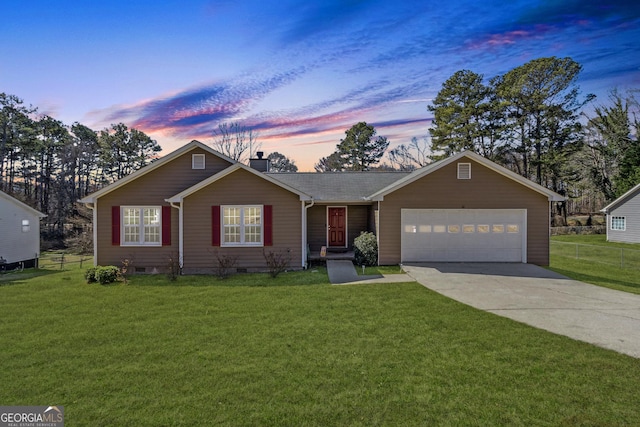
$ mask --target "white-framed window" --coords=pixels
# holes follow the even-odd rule
[[[121,246],[162,246],[161,233],[162,229],[161,208],[147,206],[145,207],[123,206],[121,218],[121,238]]]
[[[192,169],[205,169],[205,154],[192,154]]]
[[[22,232],[25,233],[29,232],[30,230],[30,221],[27,219],[23,219],[22,222]]]
[[[626,218],[624,217],[616,216],[612,216],[611,219],[610,228],[611,230],[620,231],[625,231],[626,229]]]
[[[221,246],[263,246],[263,207],[260,205],[251,205],[249,206],[221,206],[222,233]]]
[[[471,163],[458,163],[457,166],[457,178],[462,180],[463,179],[471,179]]]

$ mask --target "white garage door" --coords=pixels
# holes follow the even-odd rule
[[[402,262],[526,262],[526,209],[402,209],[401,252]]]

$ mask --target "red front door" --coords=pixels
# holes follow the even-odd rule
[[[328,235],[328,246],[346,247],[346,207],[330,207],[328,210],[328,222],[329,226]]]

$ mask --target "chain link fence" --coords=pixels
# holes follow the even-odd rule
[[[597,245],[580,244],[576,243],[556,241],[551,240],[550,251],[552,257],[562,257],[596,263],[605,264],[627,269],[635,269],[640,270],[640,250],[614,247],[608,247]]]

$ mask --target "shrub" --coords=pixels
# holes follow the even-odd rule
[[[90,267],[85,273],[85,278],[87,283],[96,283],[97,281],[96,275],[97,267]]]
[[[179,255],[177,252],[172,252],[169,256],[167,262],[167,278],[171,281],[176,281],[180,274],[181,268],[180,264]]]
[[[374,266],[377,265],[378,257],[378,249],[377,240],[375,234],[370,232],[362,232],[358,237],[354,239],[354,252],[356,265]]]
[[[122,264],[120,271],[121,276],[125,284],[128,284],[128,278],[127,280],[128,275],[133,269],[133,257],[121,260]]]
[[[215,254],[215,260],[214,273],[219,279],[223,279],[231,275],[232,271],[236,267],[238,257],[231,256],[222,254],[222,255],[217,252]]]
[[[117,281],[120,275],[120,271],[118,267],[114,266],[98,266],[95,275],[97,282],[103,285],[111,283]]]
[[[279,274],[287,270],[289,266],[291,260],[290,249],[287,249],[286,253],[282,252],[271,252],[273,251],[265,252],[263,248],[263,255],[269,270],[269,273],[272,278],[276,278]]]

